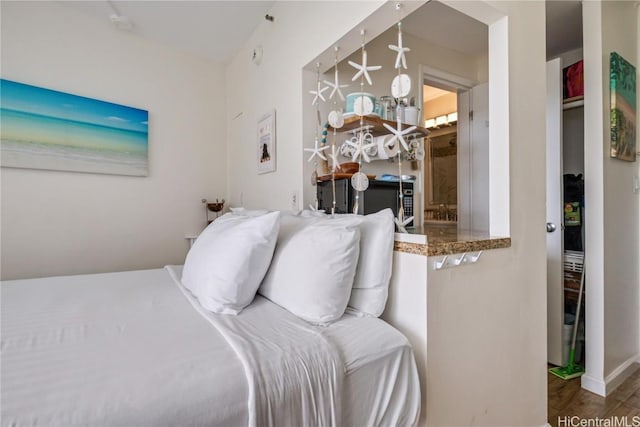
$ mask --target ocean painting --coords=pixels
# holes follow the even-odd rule
[[[26,168],[138,176],[148,176],[148,111],[6,80],[0,78],[0,162],[2,167]]]
[[[610,156],[616,158],[627,161],[636,162],[636,71],[635,67],[615,52],[612,52],[610,56],[610,92],[611,100],[610,125],[611,133]]]

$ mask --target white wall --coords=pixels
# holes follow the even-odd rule
[[[310,174],[303,176],[303,165],[307,157],[301,148],[313,146],[313,136],[307,139],[303,138],[303,104],[308,105],[311,101],[308,91],[314,87],[315,73],[308,72],[304,73],[302,69],[314,58],[381,5],[382,1],[332,3],[320,2],[277,2],[269,13],[275,17],[275,22],[264,22],[257,29],[241,51],[233,59],[226,69],[227,86],[228,162],[231,166],[228,175],[228,192],[232,205],[276,209],[291,209],[291,191],[302,195],[304,183],[310,182]],[[277,146],[277,168],[275,172],[258,176],[256,166],[256,124],[261,114],[276,108]],[[258,67],[251,62],[251,50],[258,45],[262,45],[264,54],[262,64]],[[303,78],[310,83],[303,86]]]
[[[106,21],[96,21],[71,7],[55,2],[6,2],[2,1],[2,78],[149,110],[149,177],[134,177],[2,168],[2,278],[6,279],[161,267],[169,263],[183,263],[187,248],[184,235],[199,231],[205,224],[201,198],[225,197],[226,186],[224,96],[223,66],[210,63],[115,29]]]
[[[477,264],[456,268],[434,271],[430,264],[428,274],[428,424],[435,426],[483,425],[488,426],[540,426],[546,423],[546,320],[545,183],[539,172],[545,169],[545,10],[543,2],[495,2],[490,4],[508,15],[509,35],[509,124],[510,216],[512,246],[507,249],[485,251]]]
[[[563,167],[564,173],[579,174],[584,174],[584,109],[580,107],[575,108],[563,111]],[[561,58],[561,66],[564,68],[583,59],[583,48],[578,48],[558,55],[557,57]]]
[[[610,140],[609,63],[609,53],[615,51],[631,63],[638,67],[637,48],[638,39],[637,35],[634,3],[623,1],[613,1],[602,3],[603,51],[604,62],[603,71],[605,78],[603,82],[604,100],[604,143],[606,148],[604,159],[604,247],[605,359],[604,370],[605,378],[625,364],[636,360],[640,351],[640,343],[637,338],[638,334],[638,297],[640,289],[640,281],[637,269],[629,260],[638,259],[639,243],[637,239],[640,217],[637,200],[632,191],[633,176],[637,170],[636,164],[610,158],[608,150]]]
[[[563,170],[565,174],[584,174],[584,110],[581,106],[563,111]]]
[[[613,1],[599,3],[585,2],[583,6],[584,26],[585,88],[585,179],[586,273],[587,367],[582,386],[602,395],[609,393],[624,377],[632,363],[637,360],[640,349],[638,307],[640,284],[638,269],[631,260],[639,259],[638,235],[640,215],[637,198],[632,191],[632,179],[638,168],[636,164],[609,157],[610,137],[609,117],[610,105],[609,76],[609,55],[614,50],[637,67],[637,20],[633,2]]]

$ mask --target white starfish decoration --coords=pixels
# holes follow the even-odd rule
[[[348,61],[349,65],[359,70],[352,79],[353,82],[363,74],[369,85],[372,85],[372,81],[369,74],[369,71],[375,71],[380,70],[383,66],[367,66],[367,54],[366,50],[363,50],[362,61],[362,65],[356,63],[352,61]]]
[[[329,87],[333,88],[329,96],[329,99],[332,99],[335,94],[337,93],[342,101],[345,101],[345,98],[341,91],[341,88],[345,88],[349,86],[348,84],[339,85],[338,70],[336,65],[335,69],[334,76],[334,82],[332,83],[324,79],[324,83]]]
[[[338,158],[339,152],[333,144],[331,148],[331,153],[328,154],[328,155],[332,162],[332,171],[335,172],[341,169],[341,167]]]
[[[316,137],[314,145],[314,148],[304,148],[304,151],[307,151],[312,153],[308,160],[309,163],[316,156],[324,160],[327,160],[325,156],[321,152],[329,148],[329,146],[327,146],[319,147],[319,142],[317,138]]]
[[[359,155],[361,155],[367,163],[372,162],[367,152],[369,150],[377,144],[373,142],[366,144],[364,143],[364,139],[361,133],[356,143],[350,140],[346,141],[346,144],[354,148],[354,152],[352,156],[352,162],[355,162]]]
[[[398,38],[398,45],[388,45],[389,48],[397,53],[395,64],[395,69],[399,69],[401,66],[401,64],[404,69],[408,69],[406,62],[405,52],[409,52],[411,48],[403,47],[402,37],[402,33],[399,29]]]
[[[320,99],[324,102],[326,101],[323,95],[321,94],[326,90],[330,88],[326,86],[323,88],[321,88],[321,83],[319,80],[317,83],[317,90],[315,91],[309,91],[309,93],[315,95],[315,96],[312,102],[312,105],[315,105],[318,101],[318,99]]]
[[[404,138],[404,136],[414,131],[418,127],[414,126],[411,126],[403,130],[402,129],[402,125],[400,121],[397,121],[397,128],[392,127],[386,123],[383,123],[383,126],[389,130],[394,136],[387,142],[387,146],[390,146],[396,140],[398,140],[406,151],[410,151],[408,145]]]
[[[399,232],[404,233],[408,233],[407,229],[406,231],[406,227],[414,218],[414,216],[409,217],[405,219],[401,219],[400,217],[400,213],[399,212],[398,217],[394,218],[394,221],[397,227]]]

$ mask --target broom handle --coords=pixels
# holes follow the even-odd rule
[[[583,292],[585,277],[585,268],[584,257],[583,259],[583,267],[581,277],[577,308],[575,321],[573,330],[573,334],[571,348],[572,352],[575,348],[578,330],[579,322],[581,311],[581,306],[582,302]],[[572,361],[569,362],[572,363]]]

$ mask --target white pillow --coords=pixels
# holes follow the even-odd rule
[[[236,215],[241,216],[253,216],[251,217],[264,215],[270,211],[268,211],[263,209],[251,210],[247,209],[243,207],[230,207],[230,212]]]
[[[300,212],[300,216],[307,218],[316,217],[327,217],[327,215],[324,210],[304,210]]]
[[[187,255],[182,276],[182,283],[198,300],[202,307],[213,312],[227,314],[237,314],[245,307],[251,303],[272,259],[279,229],[279,212],[274,212],[258,216],[241,216],[227,213],[211,223],[200,235]]]
[[[356,314],[379,317],[384,310],[388,296],[388,288],[392,270],[392,264],[395,226],[393,213],[391,209],[387,208],[376,213],[363,216],[352,214],[335,214],[336,218],[356,218],[360,220],[360,250],[355,277],[348,305],[348,310]],[[331,220],[331,216],[319,215],[315,212],[306,214],[304,211],[302,216],[319,216]]]
[[[380,316],[384,310],[388,295],[388,288],[392,272],[392,266],[394,239],[394,216],[392,210],[388,208],[377,213],[361,216],[362,221],[360,225],[361,236],[360,243],[360,253],[355,278],[348,306],[358,312],[376,317]]]
[[[352,218],[324,219],[283,216],[281,220],[280,231],[276,248],[271,265],[258,292],[264,296],[302,319],[314,323],[326,323],[340,318],[344,313],[349,299],[358,257],[360,233],[358,226],[359,220]]]

